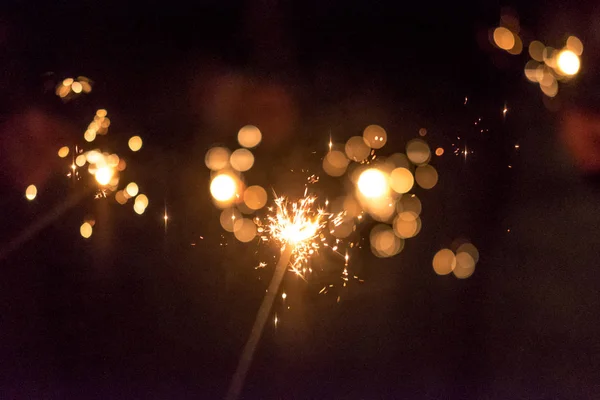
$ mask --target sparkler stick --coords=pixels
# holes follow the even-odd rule
[[[243,387],[247,373],[251,364],[256,348],[261,337],[266,322],[269,316],[276,295],[278,291],[287,267],[290,261],[294,247],[293,245],[288,245],[282,252],[279,260],[275,268],[273,276],[258,312],[249,337],[245,345],[236,370],[233,376],[225,399],[228,400],[237,400]]]

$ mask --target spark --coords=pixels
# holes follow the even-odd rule
[[[333,215],[315,205],[317,197],[313,195],[309,195],[305,193],[304,197],[295,202],[290,202],[284,197],[280,197],[275,200],[276,209],[268,218],[268,224],[267,231],[271,238],[281,245],[283,251],[288,245],[293,247],[290,265],[291,270],[298,275],[302,276],[309,258],[317,252],[320,246],[321,233],[333,216],[334,224],[339,223],[344,213]]]
[[[330,153],[332,150],[332,146],[333,146],[331,134],[330,133],[329,143],[328,145]]]
[[[505,118],[508,111],[508,109],[506,103],[505,103],[502,113],[503,113],[503,117]]]

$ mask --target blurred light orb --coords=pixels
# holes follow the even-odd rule
[[[345,152],[348,158],[356,162],[361,162],[365,160],[369,156],[371,149],[367,144],[362,136],[353,136],[346,142],[345,147]]]
[[[387,225],[383,224],[379,224],[372,229],[370,235],[370,243],[372,252],[379,258],[391,257],[399,253],[404,248],[404,241],[395,235],[393,230]]]
[[[462,253],[464,252],[469,254],[476,264],[479,260],[479,252],[477,248],[471,243],[466,242],[468,243],[466,243],[461,244],[456,251],[456,254]]]
[[[236,194],[237,190],[237,183],[235,179],[231,176],[227,174],[219,174],[211,180],[210,188],[210,192],[214,199],[220,202],[225,202],[233,200]]]
[[[390,187],[396,192],[401,194],[409,192],[412,188],[414,184],[414,178],[410,170],[403,168],[395,168],[390,174]]]
[[[135,199],[135,204],[138,204],[145,209],[148,206],[149,202],[149,201],[147,196],[143,194],[139,194]]]
[[[452,271],[457,278],[461,279],[465,279],[469,277],[473,274],[475,267],[475,261],[469,253],[465,252],[461,252],[456,255],[456,266],[453,271]]]
[[[403,196],[400,200],[397,205],[397,212],[400,216],[403,213],[408,212],[414,214],[415,216],[419,216],[422,210],[422,204],[419,198],[414,194],[411,195]]]
[[[519,36],[520,35],[514,34],[514,44],[511,48],[507,50],[509,54],[516,55],[522,54],[521,53],[523,49],[523,45],[522,41]]]
[[[347,238],[355,229],[355,225],[354,221],[352,217],[345,217],[341,222],[337,223],[331,220],[328,227],[333,236],[337,238],[342,239]]]
[[[569,36],[566,43],[566,48],[573,52],[574,53],[580,57],[583,52],[583,44],[580,39],[574,36]]]
[[[363,138],[366,143],[370,148],[375,149],[380,149],[386,144],[387,140],[387,134],[385,130],[381,126],[377,125],[368,125],[363,132]]]
[[[231,167],[240,172],[244,172],[249,170],[253,166],[254,162],[254,156],[251,151],[244,148],[236,149],[231,155],[230,160]]]
[[[421,137],[426,136],[427,134],[427,129],[425,128],[420,128],[418,132]]]
[[[388,157],[387,158],[385,162],[391,166],[392,166],[392,169],[397,168],[404,168],[409,169],[411,168],[411,164],[408,158],[405,154],[401,153],[395,153]]]
[[[375,168],[369,168],[361,173],[358,179],[357,185],[360,192],[366,199],[380,198],[386,195],[389,191],[388,178],[385,173]]]
[[[96,113],[96,116],[100,117],[98,118],[103,118],[107,116],[107,110],[105,109],[98,109]]]
[[[139,215],[142,215],[145,211],[146,207],[141,203],[137,202],[135,202],[133,206],[134,211]]]
[[[434,255],[432,263],[435,273],[439,275],[447,275],[451,273],[455,269],[456,265],[456,258],[452,250],[448,249],[441,249]]]
[[[225,168],[229,166],[230,152],[228,148],[222,147],[213,147],[207,151],[205,158],[205,164],[209,169],[214,171],[218,171]]]
[[[129,139],[128,144],[129,147],[131,151],[135,152],[139,151],[142,147],[143,142],[141,137],[139,136],[134,136]]]
[[[77,156],[75,160],[75,164],[80,167],[83,167],[85,164],[87,160],[86,155],[82,154],[81,154]]]
[[[254,185],[247,188],[244,192],[243,199],[246,206],[251,210],[258,210],[262,208],[266,205],[267,199],[267,193],[263,187],[256,185]]]
[[[31,201],[35,199],[37,195],[37,190],[36,186],[32,184],[27,187],[25,192],[25,196],[27,199],[27,200]]]
[[[120,190],[116,192],[115,196],[115,200],[121,205],[122,205],[126,204],[128,200],[131,196],[128,196],[124,193],[127,193],[123,190]]]
[[[103,186],[108,185],[113,177],[114,173],[114,169],[110,167],[106,166],[107,167],[102,167],[97,170],[95,174],[95,178],[98,183]]]
[[[237,219],[234,223],[234,229],[233,227],[234,236],[241,242],[246,243],[252,241],[256,237],[257,229],[255,223],[250,219],[246,218]]]
[[[82,92],[83,88],[82,84],[79,82],[73,82],[71,86],[71,90],[75,93],[77,93],[77,94]]]
[[[407,143],[406,151],[408,158],[413,164],[418,165],[426,164],[430,160],[431,156],[431,152],[428,143],[421,139],[413,139]]]
[[[80,227],[80,233],[82,237],[87,239],[87,238],[91,237],[93,230],[92,225],[88,222],[84,222]]]
[[[435,152],[436,156],[438,156],[438,157],[443,155],[444,153],[444,149],[440,147],[438,147]]]
[[[260,143],[262,139],[262,135],[260,130],[256,126],[250,125],[246,125],[239,130],[238,135],[238,143],[243,147],[247,148],[251,148],[256,147]]]
[[[545,95],[552,98],[556,96],[558,92],[558,84],[556,80],[553,76],[552,78],[547,85],[545,82],[540,82],[540,88]]]
[[[134,197],[138,194],[139,190],[139,189],[138,185],[134,182],[132,182],[127,185],[125,190],[127,195],[130,197]]]
[[[96,136],[97,135],[96,130],[91,129],[87,129],[84,134],[84,138],[87,142],[91,142],[95,140]]]
[[[493,33],[493,39],[495,44],[500,48],[507,51],[512,49],[515,45],[515,37],[512,32],[508,29],[503,27],[497,27]]]
[[[349,163],[350,162],[346,156],[342,151],[334,150],[327,153],[323,160],[323,169],[329,176],[336,177],[342,176],[345,173]]]
[[[74,80],[73,78],[67,78],[63,80],[62,85],[65,86],[71,86],[73,84]]]
[[[411,220],[406,220],[405,216],[402,215],[403,213],[394,218],[393,227],[394,232],[399,238],[406,239],[411,238],[417,235],[420,229],[420,218],[416,217]]]
[[[69,153],[70,150],[68,146],[64,146],[60,148],[58,152],[58,156],[61,158],[65,158]]]
[[[559,70],[566,75],[571,76],[577,74],[580,68],[580,60],[578,56],[572,51],[567,49],[560,52],[557,58],[557,65]]]
[[[543,54],[545,47],[545,46],[542,42],[535,40],[529,44],[529,54],[533,60],[540,62],[543,62]]]
[[[233,208],[227,208],[222,211],[220,215],[220,223],[223,229],[229,232],[234,232],[236,227],[241,229],[241,225],[236,226],[236,222],[243,218],[241,213],[237,209]]]
[[[423,165],[425,166],[420,166],[416,168],[415,174],[415,178],[418,185],[424,189],[430,189],[434,187],[437,183],[439,178],[437,171],[433,166],[429,165]]]

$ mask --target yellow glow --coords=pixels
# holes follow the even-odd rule
[[[60,158],[64,158],[68,155],[70,150],[68,146],[62,146],[58,151],[58,155]]]
[[[142,146],[143,142],[140,136],[134,136],[130,138],[128,142],[128,145],[131,150],[135,152],[140,150]]]
[[[67,79],[63,80],[62,85],[65,86],[71,86],[73,84],[74,80],[73,78],[65,78]]]
[[[370,243],[372,252],[378,257],[391,257],[399,253],[404,248],[404,241],[395,235],[392,229],[388,225],[380,224],[372,228],[370,235]]]
[[[409,192],[412,188],[414,184],[414,178],[412,174],[409,169],[403,168],[395,168],[390,174],[390,186],[395,192],[400,193],[405,193]]]
[[[139,190],[139,189],[138,185],[134,182],[132,182],[127,185],[125,190],[128,196],[130,197],[134,197],[138,194]]]
[[[464,252],[469,254],[476,264],[479,260],[479,252],[477,248],[471,243],[463,243],[463,244],[459,246],[456,252],[457,254],[462,253]]]
[[[80,227],[80,232],[81,236],[87,239],[88,238],[92,235],[92,233],[93,229],[91,224],[87,222],[84,222]]]
[[[574,36],[569,36],[568,40],[567,38],[566,48],[570,50],[574,53],[580,57],[583,52],[583,44],[580,39]]]
[[[456,255],[456,266],[453,271],[452,271],[457,278],[461,279],[465,279],[469,277],[473,274],[475,267],[475,262],[470,254],[466,252],[461,252]]]
[[[138,214],[141,215],[145,212],[146,207],[141,203],[137,202],[135,202],[133,206],[134,211]]]
[[[239,241],[244,243],[249,242],[255,238],[257,230],[256,226],[252,220],[247,218],[242,218],[234,221],[234,235]]]
[[[96,136],[96,131],[92,129],[87,129],[84,134],[84,138],[87,142],[91,142],[95,140]]]
[[[576,75],[580,68],[580,60],[578,56],[574,52],[570,50],[562,50],[559,54],[557,60],[557,65],[559,70],[563,73],[570,76]]]
[[[446,275],[451,273],[455,269],[456,265],[456,258],[453,252],[449,249],[440,249],[435,255],[432,262],[433,268],[437,275]]]
[[[444,149],[440,147],[438,147],[435,152],[436,156],[442,156],[444,153]]]
[[[98,109],[96,113],[96,116],[100,117],[98,118],[103,118],[107,116],[107,110],[105,109]]]
[[[237,183],[235,179],[229,175],[225,174],[218,174],[212,181],[210,185],[210,191],[214,199],[221,202],[225,202],[230,201],[235,197],[237,190]]]
[[[77,82],[73,82],[71,86],[71,90],[72,89],[74,93],[82,93],[80,92],[84,89],[83,88],[81,84],[82,83]]]
[[[124,205],[128,200],[128,198],[123,190],[118,190],[115,195],[115,199],[119,204]]]
[[[532,59],[539,62],[543,62],[543,52],[545,48],[545,46],[542,42],[538,41],[532,41],[529,45],[529,53]]]
[[[493,38],[496,45],[500,48],[507,51],[512,49],[515,45],[515,37],[512,32],[508,29],[503,27],[499,27],[494,30],[493,34]]]
[[[225,168],[229,166],[230,152],[227,148],[223,147],[213,147],[207,151],[205,158],[205,163],[208,168],[214,171],[218,171]]]
[[[256,126],[251,125],[247,125],[242,127],[238,133],[238,141],[240,145],[246,148],[252,148],[256,146],[260,143],[262,139],[262,135],[260,131]]]
[[[523,44],[520,38],[517,34],[514,34],[514,46],[506,51],[509,51],[507,52],[513,55],[517,55],[521,53],[523,49]]]
[[[135,204],[138,204],[145,209],[148,205],[149,204],[149,200],[147,196],[143,194],[139,194],[136,198],[135,200]]]
[[[369,155],[371,150],[367,144],[362,136],[353,136],[346,142],[345,147],[345,152],[348,158],[351,160],[358,162],[364,161]]]
[[[323,160],[323,170],[329,175],[335,177],[342,176],[346,171],[349,161],[345,154],[343,152],[336,150],[327,153]]]
[[[419,165],[425,164],[430,161],[431,156],[431,152],[428,143],[421,139],[413,139],[407,143],[406,150],[407,155],[409,160],[414,164]]]
[[[243,218],[241,213],[237,209],[233,208],[227,208],[222,211],[220,215],[220,223],[223,229],[229,232],[234,232],[236,227],[236,221],[237,221]],[[238,224],[237,228],[242,228]]]
[[[258,210],[264,207],[267,201],[267,194],[264,188],[258,185],[254,185],[247,188],[244,192],[243,198],[245,204],[249,209],[254,210]]]
[[[420,166],[416,168],[415,175],[415,179],[418,185],[425,189],[430,189],[434,187],[437,183],[438,179],[438,175],[437,171],[433,166],[429,165],[423,165],[425,166]]]
[[[88,93],[91,92],[92,88],[89,82],[83,81],[81,82],[80,82],[82,86],[83,90],[84,93]]]
[[[75,160],[75,164],[80,167],[83,167],[87,161],[86,156],[87,155],[81,154],[77,156]]]
[[[249,170],[253,166],[254,162],[254,156],[250,150],[243,148],[235,150],[232,154],[229,161],[232,167],[236,170],[242,172]]]
[[[367,199],[379,198],[387,195],[389,191],[388,178],[384,172],[374,168],[369,168],[362,172],[358,180],[357,185],[360,192]]]
[[[422,204],[419,198],[415,194],[403,196],[400,200],[397,205],[397,213],[401,216],[406,212],[413,213],[414,217],[409,219],[405,218],[403,219],[408,220],[413,219],[420,215],[422,208]]]
[[[26,188],[25,195],[25,196],[29,201],[34,200],[37,194],[37,189],[35,185],[30,185]]]
[[[110,167],[106,166],[98,169],[95,174],[95,178],[98,183],[103,186],[109,184],[114,174],[114,169]]]
[[[387,134],[385,130],[381,126],[377,125],[368,125],[363,132],[363,136],[364,140],[368,146],[374,149],[380,149],[386,144],[387,140]]]
[[[403,212],[394,219],[393,226],[394,233],[400,238],[405,239],[411,238],[416,236],[420,229],[420,218],[409,212]],[[411,218],[407,218],[407,213]]]

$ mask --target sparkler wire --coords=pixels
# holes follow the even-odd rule
[[[275,298],[278,291],[291,258],[294,249],[294,245],[288,244],[281,254],[265,296],[259,309],[249,337],[245,345],[236,370],[231,380],[225,400],[237,400],[241,393],[247,373],[252,362],[254,354],[268,318]]]

